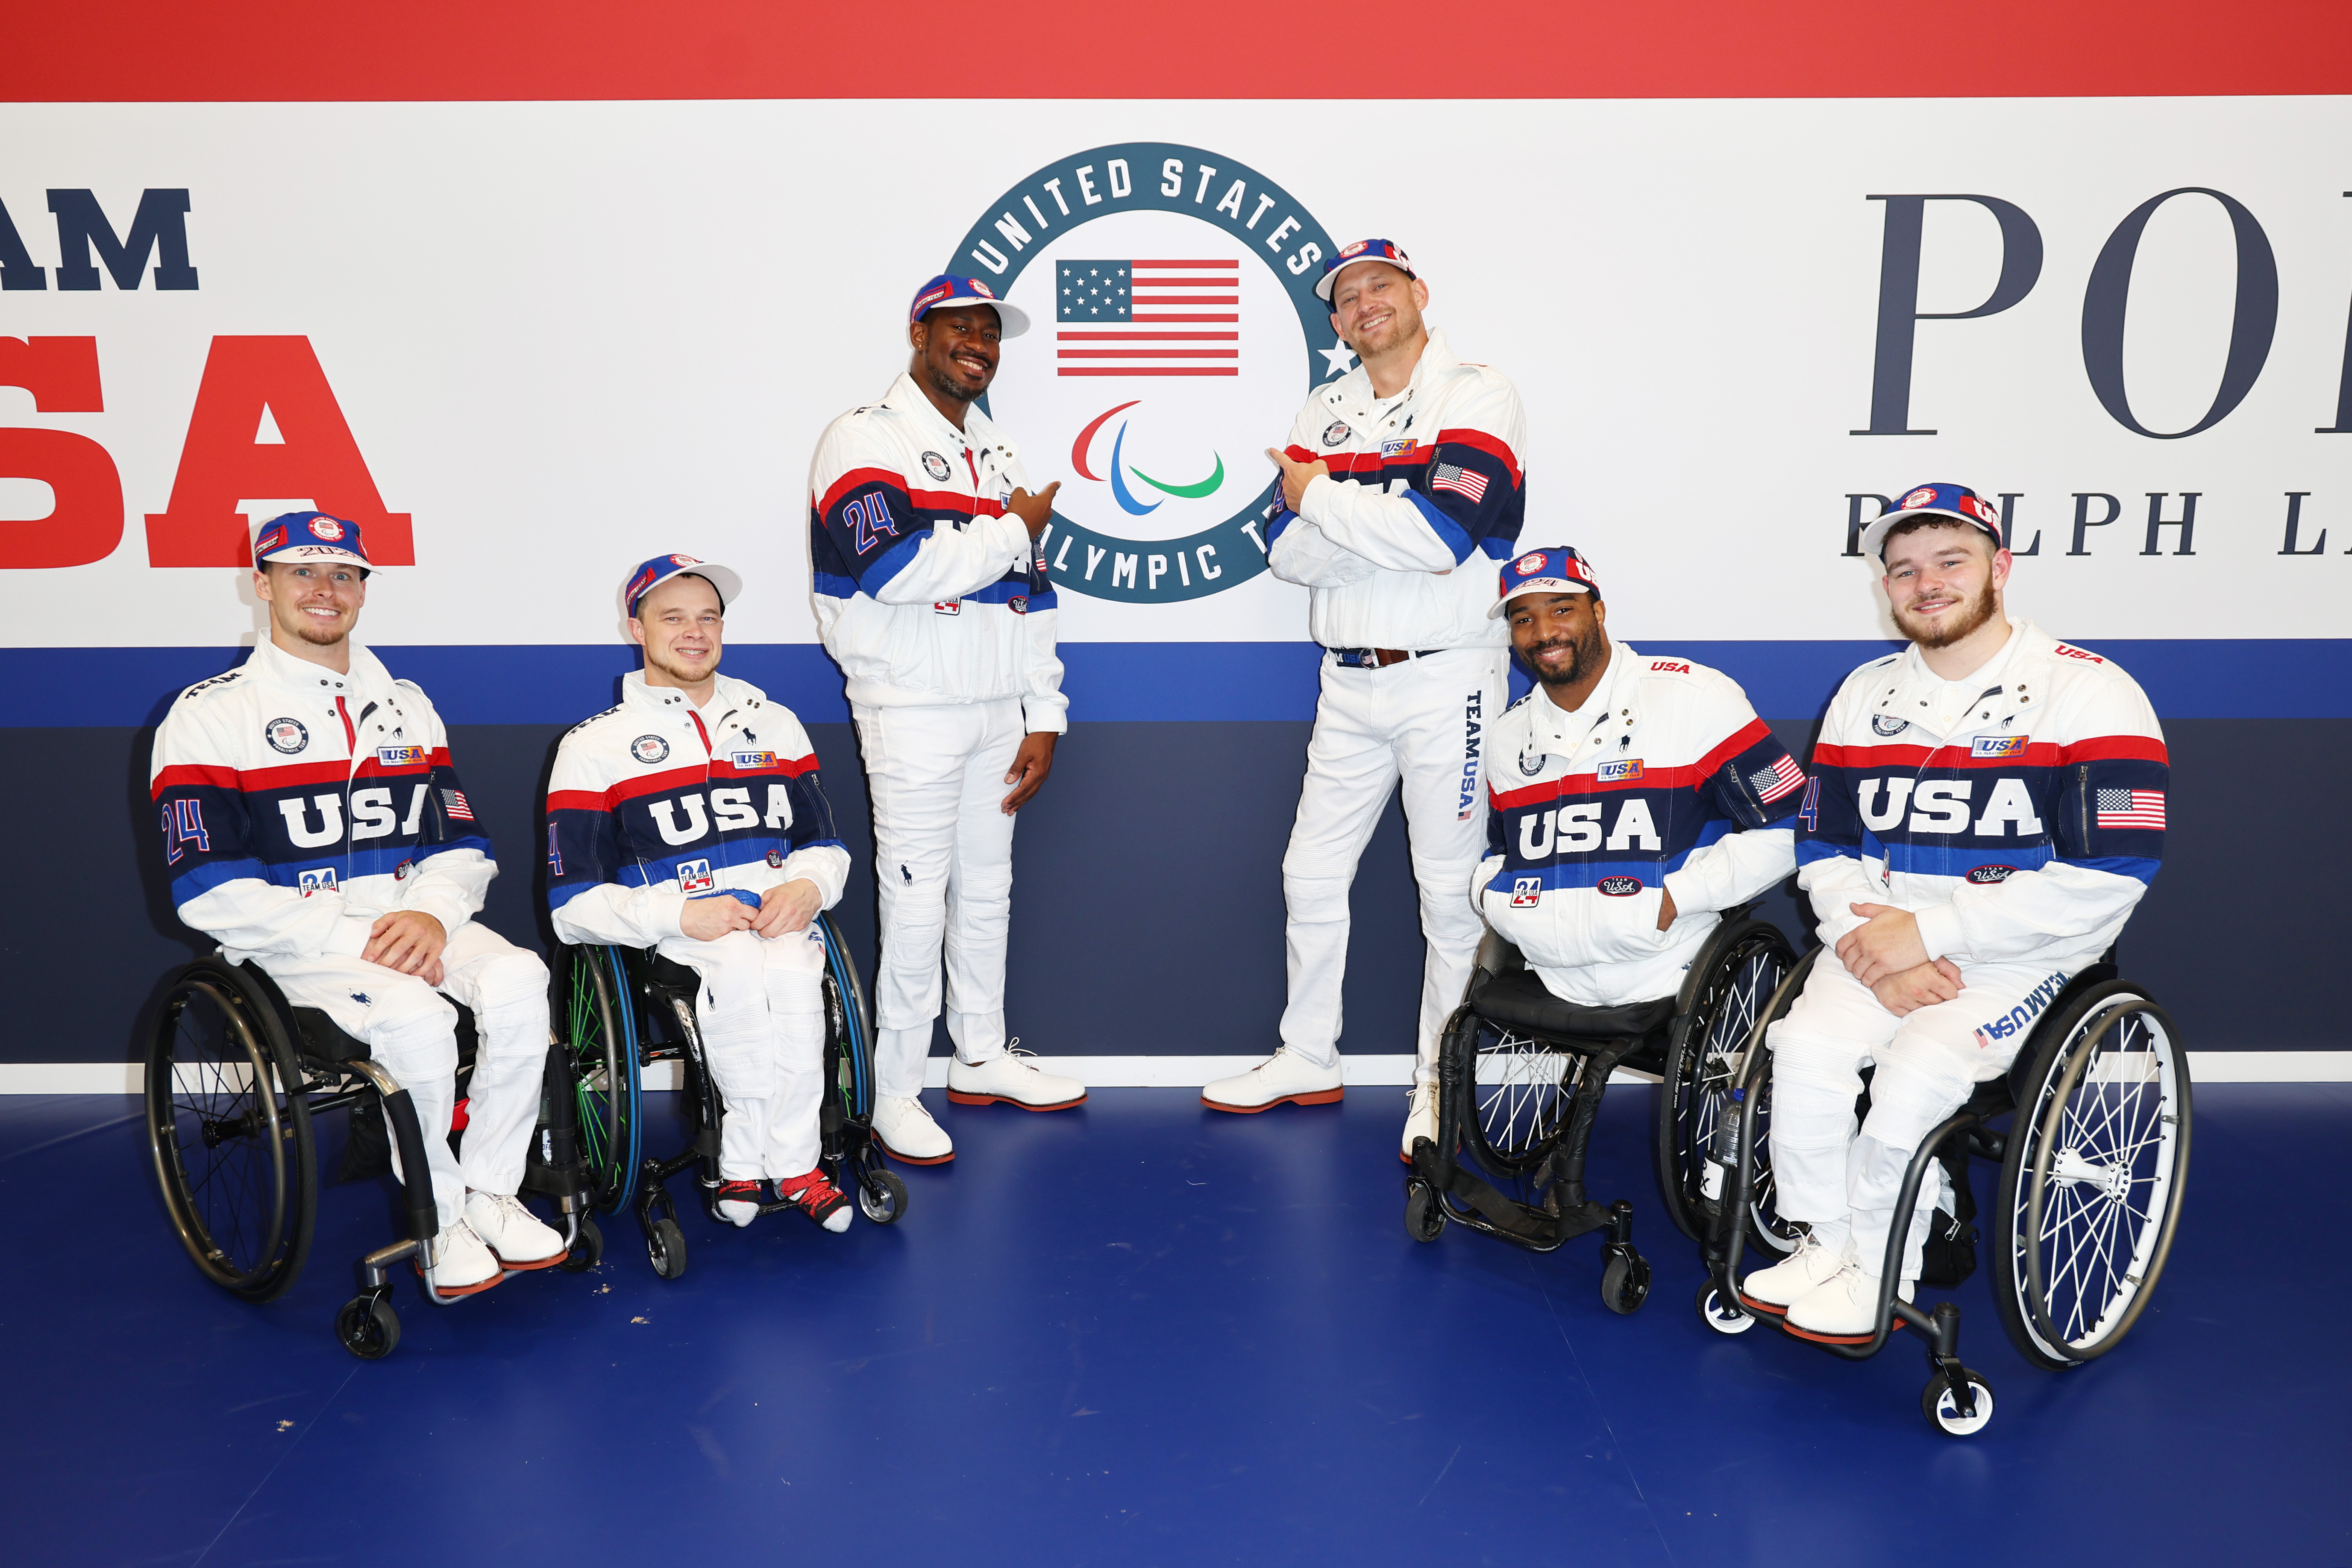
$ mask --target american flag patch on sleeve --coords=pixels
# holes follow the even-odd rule
[[[1808,777],[1792,758],[1784,753],[1774,759],[1770,765],[1748,775],[1748,782],[1758,792],[1760,802],[1769,803],[1805,785]]]
[[[475,817],[461,789],[444,788],[440,792],[447,816],[453,819],[473,821]]]
[[[1463,495],[1475,503],[1482,501],[1489,482],[1487,476],[1457,465],[1437,463],[1430,469],[1429,483],[1431,490],[1447,490]]]
[[[2166,827],[2166,795],[2162,791],[2114,788],[2101,788],[2095,791],[2095,826],[2105,829],[2130,829],[2165,831]]]

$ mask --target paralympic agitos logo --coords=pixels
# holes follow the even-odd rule
[[[1276,504],[1275,477],[1260,453],[1283,440],[1307,391],[1354,365],[1313,290],[1333,243],[1320,225],[1283,189],[1240,162],[1189,145],[1137,142],[1082,151],[1037,171],[1002,195],[966,235],[942,269],[982,278],[1032,319],[1031,334],[1007,346],[986,406],[1019,446],[1033,483],[1065,480],[1043,548],[1055,588],[1116,601],[1163,603],[1217,594],[1265,570],[1265,523]]]

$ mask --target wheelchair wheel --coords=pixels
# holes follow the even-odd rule
[[[633,1196],[642,1153],[635,1016],[619,950],[603,946],[566,947],[564,962],[554,966],[557,996],[554,1013],[571,1055],[577,1106],[581,1152],[596,1207],[605,1213],[620,1213]]]
[[[1484,1018],[1465,1006],[1456,1011],[1441,1048],[1456,1054],[1462,1067],[1458,1081],[1467,1086],[1473,1102],[1462,1121],[1484,1164],[1499,1176],[1529,1177],[1559,1143],[1567,1128],[1579,1074],[1588,1060]]]
[[[907,1187],[900,1178],[887,1170],[878,1170],[856,1183],[856,1195],[859,1210],[868,1221],[878,1226],[895,1224],[905,1213],[908,1198]]]
[[[873,1037],[866,993],[845,938],[829,912],[818,918],[825,946],[826,966],[823,988],[829,1052],[837,1057],[835,1080],[845,1115],[862,1120],[871,1115],[874,1094]]]
[[[337,1315],[335,1325],[338,1339],[352,1354],[364,1360],[383,1359],[398,1346],[402,1328],[396,1312],[386,1299],[363,1293],[346,1303]]]
[[[2108,981],[2091,988],[2052,1020],[2020,1088],[1993,1215],[1993,1292],[2005,1331],[2026,1360],[2051,1370],[2079,1364],[2114,1349],[2144,1310],[2168,1258],[2185,1191],[2191,1128],[2191,1088],[2185,1053],[2171,1018],[2126,981]]]
[[[169,985],[150,1043],[145,1075],[145,1113],[152,1157],[168,1212],[184,1247],[206,1279],[250,1300],[268,1301],[283,1294],[299,1275],[310,1247],[316,1210],[317,1170],[310,1109],[299,1069],[276,1013],[232,967],[207,959],[184,968]]]
[[[1653,1148],[1659,1184],[1672,1223],[1691,1241],[1704,1240],[1705,1228],[1698,1210],[1706,1152],[1737,1081],[1754,1028],[1797,959],[1777,927],[1753,921],[1727,934],[1710,958],[1689,1008],[1677,1022],[1666,1049]],[[1760,1219],[1753,1227],[1756,1244],[1785,1254],[1794,1241]]]

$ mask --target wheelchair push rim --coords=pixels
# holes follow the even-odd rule
[[[580,1146],[595,1210],[610,1214],[624,1211],[633,1194],[641,1157],[641,1101],[635,1013],[619,951],[604,945],[569,948],[569,962],[560,968],[559,1017],[572,1060]]]
[[[2033,1342],[2019,1350],[2053,1364],[2077,1364],[2110,1351],[2138,1321],[2167,1260],[2185,1189],[2191,1121],[2189,1075],[2176,1029],[2163,1009],[2126,989],[2100,999],[2098,1008],[2055,1047],[2035,1079],[2033,1101],[2019,1108],[2011,1136],[2020,1142],[2013,1179],[2003,1181],[2011,1235],[2007,1285]]]
[[[315,1215],[315,1152],[305,1087],[286,1044],[262,1018],[233,974],[212,964],[194,965],[173,983],[159,1012],[145,1073],[145,1109],[150,1151],[168,1213],[184,1248],[207,1279],[250,1300],[268,1301],[290,1288],[307,1258]]]
[[[1732,1096],[1784,983],[1799,959],[1777,928],[1758,922],[1734,933],[1720,960],[1710,959],[1706,987],[1696,997],[1667,1053],[1655,1146],[1669,1216],[1688,1239],[1705,1241],[1706,1225],[1702,1213],[1707,1152],[1724,1116],[1737,1102]],[[1749,1215],[1751,1240],[1759,1247],[1781,1255],[1794,1247],[1797,1230],[1773,1212],[1769,1155],[1759,1133],[1758,1165]]]
[[[1474,1114],[1465,1127],[1480,1162],[1498,1174],[1522,1178],[1533,1173],[1558,1146],[1567,1129],[1579,1077],[1590,1058],[1559,1048],[1480,1016],[1465,1006],[1456,1016],[1454,1028],[1466,1032]]]

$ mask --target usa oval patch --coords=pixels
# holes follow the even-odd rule
[[[1595,886],[1603,896],[1615,897],[1632,896],[1643,890],[1644,884],[1641,878],[1626,875],[1614,875],[1601,878]]]
[[[2003,865],[1987,865],[1970,868],[1966,879],[1970,884],[1982,885],[1997,884],[2004,881],[2017,871],[2018,868]]]

